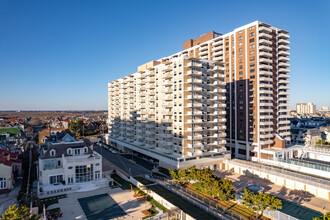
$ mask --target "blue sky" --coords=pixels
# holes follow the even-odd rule
[[[181,51],[185,40],[197,37],[212,30],[222,33],[226,33],[240,26],[259,20],[289,31],[291,38],[291,86],[291,108],[298,102],[315,102],[318,109],[323,105],[330,105],[330,54],[330,0],[301,1],[211,1],[207,0],[201,1],[152,1],[68,0],[36,0],[30,1],[0,0],[0,110],[105,110],[107,106],[107,82],[114,80],[136,71],[138,65]]]

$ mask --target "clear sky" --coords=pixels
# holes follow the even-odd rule
[[[87,0],[0,0],[0,110],[107,110],[107,82],[135,72],[138,65],[173,54],[182,50],[184,41],[196,37],[213,30],[224,34],[256,20],[262,21],[290,32],[291,40],[291,86],[291,108],[298,102],[315,102],[318,109],[323,105],[330,105],[330,0],[323,0],[248,1],[211,1],[157,0],[149,1],[139,0],[133,1]]]

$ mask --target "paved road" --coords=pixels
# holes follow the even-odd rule
[[[130,174],[133,176],[143,176],[147,174],[150,175],[151,173],[152,172],[139,165],[130,161],[124,157],[119,155],[120,154],[114,154],[111,152],[103,148],[102,150],[101,147],[94,145],[94,150],[98,152],[99,153],[111,163],[118,168],[125,172],[127,176],[128,175]]]

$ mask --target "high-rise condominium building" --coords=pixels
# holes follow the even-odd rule
[[[133,152],[153,159],[159,162],[160,166],[168,168],[181,168],[196,165],[200,167],[210,167],[217,170],[222,160],[231,156],[225,148],[225,113],[225,77],[223,64],[218,61],[211,61],[206,59],[183,56],[171,56],[173,57],[150,62],[137,68],[138,72],[112,82],[108,83],[109,143],[120,150]]]
[[[231,151],[233,156],[237,158],[257,160],[272,158],[272,148],[285,148],[286,144],[290,144],[290,130],[287,110],[289,90],[288,84],[290,61],[289,54],[289,36],[287,31],[280,29],[259,21],[256,21],[251,23],[233,30],[233,31],[222,35],[213,31],[197,38],[184,42],[184,50],[168,57],[169,58],[173,57],[188,56],[224,62],[225,67],[226,97],[226,131],[227,149]]]
[[[314,105],[314,104],[310,102],[311,103],[305,104],[307,103],[298,103],[296,106],[296,110],[298,114],[315,114],[316,112],[316,105]]]

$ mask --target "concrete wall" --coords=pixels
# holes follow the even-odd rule
[[[296,190],[302,190],[310,193],[316,196],[317,197],[330,201],[330,190],[310,185],[300,182],[296,180],[293,180],[269,173],[263,171],[259,171],[255,169],[247,168],[243,166],[236,165],[226,162],[224,168],[226,170],[242,175],[246,175],[250,177],[257,178],[265,179],[277,185],[285,187],[289,189]]]
[[[13,179],[12,170],[11,166],[7,166],[3,164],[0,164],[0,178],[6,178],[6,183],[7,189],[12,189],[13,187],[13,181],[14,181]]]

